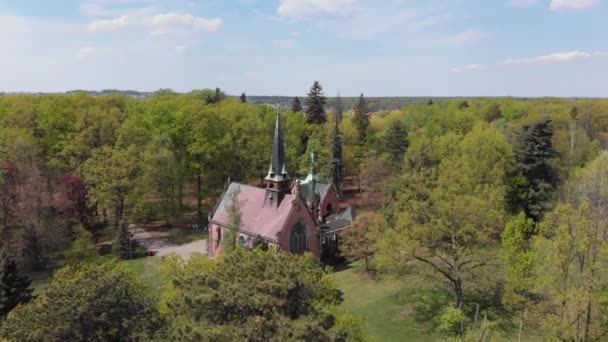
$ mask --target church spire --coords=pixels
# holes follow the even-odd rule
[[[276,123],[275,128],[272,149],[272,154],[268,174],[265,179],[268,181],[277,182],[284,182],[290,180],[289,173],[287,167],[287,161],[285,153],[285,146],[282,128],[280,113],[277,111]]]

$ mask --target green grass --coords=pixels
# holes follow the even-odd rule
[[[365,330],[368,335],[379,341],[439,341],[445,339],[432,333],[430,324],[419,323],[414,320],[413,308],[406,301],[407,292],[420,285],[424,286],[421,279],[413,276],[409,279],[397,281],[393,280],[376,280],[360,271],[357,266],[349,269],[337,272],[335,276],[339,287],[344,293],[344,301],[341,305],[348,311],[358,317],[363,318],[366,323]]]

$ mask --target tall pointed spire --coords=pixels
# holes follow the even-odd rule
[[[265,179],[268,181],[279,182],[283,182],[289,180],[290,178],[287,166],[287,159],[285,153],[285,146],[282,127],[280,114],[277,110],[277,114],[275,127],[270,165],[268,174]]]

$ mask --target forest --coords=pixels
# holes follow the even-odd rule
[[[144,99],[117,94],[0,95],[0,337],[10,341],[211,340],[287,341],[449,340],[460,341],[522,340],[596,341],[608,335],[608,153],[608,100],[547,98],[462,98],[407,101],[400,109],[376,111],[362,93],[356,100],[327,99],[317,81],[306,98],[294,99],[289,109],[281,109],[289,164],[294,177],[307,175],[311,151],[316,153],[319,174],[332,181],[359,213],[352,227],[345,231],[341,253],[348,265],[321,265],[309,255],[299,256],[234,246],[216,261],[200,255],[185,261],[175,256],[165,257],[156,271],[165,282],[160,291],[151,290],[129,267],[130,258],[145,258],[140,248],[131,246],[129,225],[162,220],[171,228],[194,222],[204,226],[228,180],[258,185],[266,176],[277,108],[224,94],[220,89],[193,91],[184,95],[163,89]],[[397,328],[373,325],[374,310],[359,309],[343,280],[348,276],[365,285],[370,294],[383,292],[382,283],[399,288]],[[110,241],[110,251],[99,249],[101,241]]]

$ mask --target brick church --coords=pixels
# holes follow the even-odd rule
[[[222,241],[231,222],[231,209],[235,204],[240,214],[239,232],[237,242],[249,249],[257,242],[263,241],[271,248],[280,249],[294,253],[310,252],[320,259],[326,259],[336,255],[339,247],[340,232],[351,225],[354,215],[353,209],[348,206],[341,206],[336,189],[332,183],[320,178],[315,167],[314,153],[311,157],[310,172],[304,180],[292,179],[289,174],[280,114],[277,114],[269,171],[265,179],[263,188],[233,182],[225,190],[217,206],[210,215],[208,246],[208,254],[213,257],[218,255],[222,248]]]

